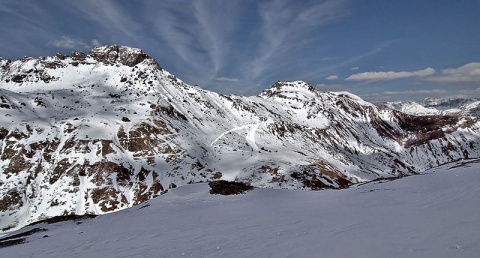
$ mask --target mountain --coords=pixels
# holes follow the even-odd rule
[[[272,189],[258,189],[236,196],[210,195],[208,184],[196,184],[176,188],[161,197],[135,207],[89,219],[77,218],[73,221],[51,222],[38,223],[0,237],[0,251],[3,257],[63,257],[275,257],[434,257],[438,258],[463,257],[478,257],[480,250],[479,188],[480,164],[473,162],[466,164],[450,164],[418,176],[389,181],[385,180],[358,185],[338,191],[295,191]]]
[[[412,101],[406,101],[384,102],[377,105],[382,108],[394,109],[413,115],[440,115],[463,114],[475,116],[477,117],[480,116],[480,98],[476,97],[470,98],[449,98],[445,99],[431,98],[426,98],[419,103]]]
[[[263,188],[306,189],[344,188],[356,183],[415,174],[448,162],[480,156],[479,119],[467,114],[416,116],[389,109],[381,109],[347,92],[319,92],[305,82],[278,82],[257,96],[248,97],[219,94],[188,85],[162,68],[157,62],[139,49],[111,45],[92,49],[89,54],[74,52],[68,56],[58,54],[52,57],[26,58],[16,61],[0,60],[0,228],[6,231],[17,229],[32,222],[60,215],[102,214],[139,204],[181,185],[214,180],[240,181]]]

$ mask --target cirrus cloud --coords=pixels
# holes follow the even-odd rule
[[[349,89],[352,87],[346,86],[348,85],[338,84],[318,84],[314,87],[318,90],[321,91],[344,91]]]
[[[387,91],[379,93],[364,94],[360,95],[361,98],[368,101],[373,102],[391,101],[396,100],[402,99],[406,100],[410,100],[412,95],[424,95],[431,96],[444,94],[448,93],[448,91],[443,89],[427,89],[423,90],[417,90],[395,91]]]
[[[214,79],[218,81],[231,82],[239,82],[239,79],[235,78],[222,77],[218,77]]]
[[[431,75],[435,73],[435,69],[429,67],[422,70],[414,71],[407,71],[395,72],[391,71],[385,72],[367,72],[354,74],[349,76],[344,80],[351,81],[373,81],[390,80],[403,78],[416,77],[425,77]]]
[[[62,36],[61,38],[50,42],[50,44],[56,47],[70,49],[74,49],[83,48],[87,47],[87,44],[86,44],[80,40],[71,38],[66,36]]]
[[[97,47],[101,45],[101,43],[96,39],[92,39],[91,41],[91,45],[86,43],[81,40],[72,38],[67,36],[62,36],[60,39],[54,40],[48,43],[51,45],[60,48],[70,49],[74,50],[81,49],[85,49],[93,47]]]

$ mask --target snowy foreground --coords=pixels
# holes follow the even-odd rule
[[[374,182],[342,190],[304,191],[257,189],[238,196],[222,196],[210,195],[208,184],[198,184],[177,188],[162,196],[139,206],[80,222],[69,221],[53,224],[37,224],[9,234],[11,235],[30,230],[35,227],[49,229],[26,237],[26,243],[0,249],[0,257],[480,257],[480,164],[472,162],[456,168],[451,164],[422,175],[407,177],[393,181]]]

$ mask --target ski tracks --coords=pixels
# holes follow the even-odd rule
[[[256,143],[255,137],[257,131],[259,127],[265,124],[270,123],[269,121],[265,121],[267,122],[263,122],[245,125],[244,126],[236,127],[221,134],[209,145],[213,147],[214,147],[214,144],[223,137],[227,134],[231,133],[232,132],[244,129],[248,129],[248,133],[245,137],[245,139],[247,143],[255,152],[259,151],[259,149]]]

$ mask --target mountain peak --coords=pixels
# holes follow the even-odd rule
[[[114,63],[118,61],[124,65],[132,67],[146,59],[150,59],[152,58],[145,53],[140,49],[125,46],[111,45],[107,45],[105,46],[95,47],[90,51],[89,56],[100,62],[109,63]]]
[[[283,81],[278,81],[268,89],[262,92],[260,96],[264,98],[276,97],[285,98],[308,98],[308,99],[316,97],[318,92],[313,86],[303,81],[295,81],[291,82]]]
[[[60,79],[57,69],[60,68],[77,67],[80,65],[91,65],[102,64],[106,66],[114,65],[119,66],[133,67],[141,63],[155,70],[163,70],[156,61],[140,49],[124,46],[110,45],[95,47],[86,54],[80,51],[74,51],[69,55],[58,53],[50,57],[41,57],[37,58],[27,57],[14,61],[0,59],[0,79],[7,83],[11,82],[21,84],[26,82],[34,84],[40,80],[46,83]]]
[[[299,80],[295,81],[278,81],[270,87],[270,89],[275,88],[275,89],[284,90],[291,90],[292,88],[301,89],[305,89],[312,92],[315,92],[316,90],[314,87],[306,82]]]

